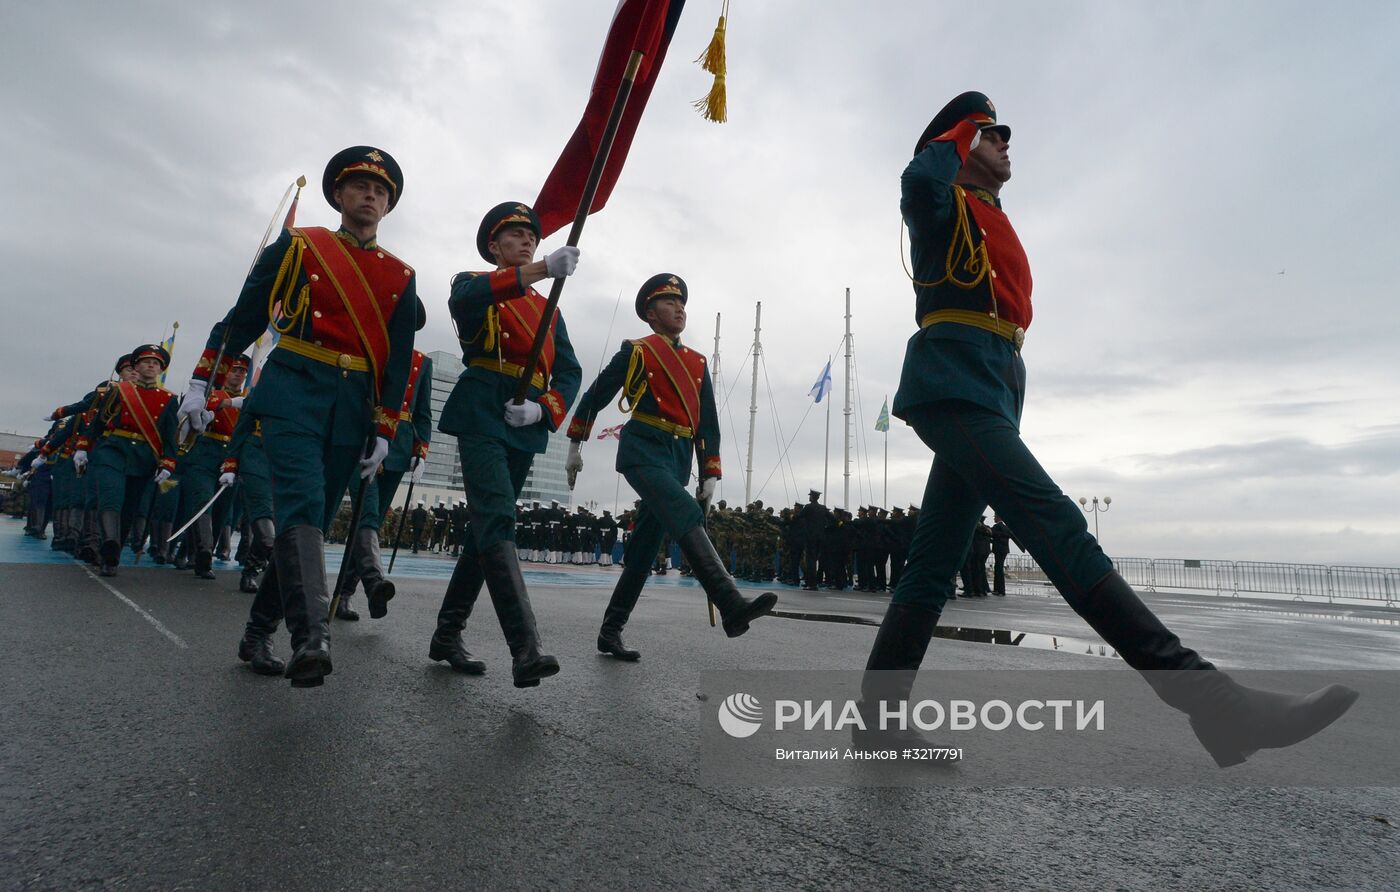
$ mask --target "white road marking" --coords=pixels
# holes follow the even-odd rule
[[[170,630],[154,617],[95,573],[83,563],[75,561],[86,574],[105,588],[121,601],[130,607],[176,645],[184,650],[189,646],[177,635]]]

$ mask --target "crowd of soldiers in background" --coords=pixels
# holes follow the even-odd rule
[[[48,527],[53,522],[52,550],[67,552],[94,566],[98,564],[97,531],[90,518],[91,511],[81,511],[68,523],[60,523],[60,512],[71,503],[56,500],[48,480],[48,465],[39,464],[37,477],[31,471],[31,461],[39,452],[41,440],[6,473],[17,481],[4,496],[3,511],[11,517],[27,519],[23,534],[41,540],[49,539]],[[147,556],[156,565],[170,565],[181,570],[191,570],[193,559],[191,539],[187,535],[171,536],[175,526],[182,526],[199,507],[184,499],[179,486],[161,487],[152,482],[147,485],[137,503],[137,514],[124,546],[130,548],[137,563]],[[248,546],[252,540],[249,529],[250,520],[246,515],[235,483],[232,494],[215,513],[215,560],[234,560],[247,569],[255,565],[248,560]],[[84,480],[84,489],[72,495],[74,505],[81,505],[91,498],[90,485]],[[233,550],[233,534],[240,532],[237,550]]]
[[[919,509],[860,507],[855,513],[822,505],[814,492],[807,502],[777,511],[760,501],[731,509],[723,499],[710,508],[706,526],[718,552],[729,559],[731,573],[741,579],[757,583],[779,582],[812,590],[894,591],[906,562]],[[611,566],[619,564],[635,519],[636,507],[614,516],[606,509],[598,516],[582,505],[571,511],[556,502],[517,505],[517,546],[523,562]],[[403,521],[399,507],[391,511],[382,530],[385,546],[418,552],[458,554],[466,538],[468,517],[464,499],[451,506],[440,500],[432,508],[420,500]],[[977,525],[966,565],[959,575],[963,597],[1005,595],[1005,561],[1015,537],[1000,519],[989,525],[985,519]],[[684,576],[690,571],[677,551],[665,544],[652,568],[659,575],[676,568]],[[348,528],[349,512],[343,506],[330,531],[331,542],[343,542]]]

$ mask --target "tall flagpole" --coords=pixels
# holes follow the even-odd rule
[[[887,423],[884,432],[884,490],[882,502],[883,507],[888,509],[889,505],[888,494],[888,436],[889,432]]]
[[[759,372],[758,368],[761,346],[760,342],[761,324],[761,300],[756,303],[755,318],[755,333],[753,345],[753,369],[751,390],[750,419],[747,448],[747,462],[744,503],[746,507],[750,502],[753,467],[753,455],[757,408],[757,391]]]
[[[829,480],[829,461],[830,441],[831,401],[829,393],[824,395],[827,402],[826,419],[826,430],[824,463],[823,494],[829,501],[831,498],[828,490]],[[829,356],[828,363],[828,370],[831,359]]]
[[[844,440],[844,484],[843,507],[849,511],[849,501],[852,425],[852,361],[851,334],[850,287],[845,289],[845,373]]]
[[[721,382],[720,330],[721,314],[717,312],[715,323],[714,348],[711,367],[712,386],[715,396],[717,408],[721,398],[720,396],[723,392]],[[720,496],[723,499],[723,478],[720,478],[718,485]]]

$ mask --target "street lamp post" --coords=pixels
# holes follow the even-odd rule
[[[1095,527],[1095,538],[1099,540],[1099,528],[1098,517],[1099,513],[1106,512],[1111,505],[1112,500],[1110,496],[1104,496],[1101,503],[1099,496],[1092,497],[1092,505],[1085,497],[1080,497],[1078,501],[1083,511],[1093,514]]]

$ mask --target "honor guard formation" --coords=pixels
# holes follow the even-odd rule
[[[671,553],[698,583],[728,637],[738,638],[777,605],[773,591],[746,598],[735,579],[893,594],[865,666],[861,709],[871,714],[856,743],[878,748],[926,743],[911,731],[879,731],[873,715],[880,701],[907,697],[947,600],[962,597],[1005,596],[1005,561],[1012,544],[1033,557],[1072,608],[1135,669],[1145,675],[1162,702],[1186,715],[1200,742],[1221,767],[1236,764],[1258,749],[1296,744],[1342,716],[1358,694],[1336,685],[1299,697],[1239,685],[1166,628],[1117,572],[1087,528],[1083,512],[1061,491],[1019,436],[1026,384],[1021,351],[1032,322],[1032,270],[1000,196],[1010,176],[1010,131],[986,95],[968,91],[947,102],[919,136],[901,179],[901,212],[911,240],[914,323],[893,408],[934,455],[920,506],[829,511],[817,491],[792,508],[710,505],[722,472],[714,383],[705,356],[685,340],[689,290],[683,274],[659,271],[640,284],[633,304],[639,323],[592,382],[585,382],[556,294],[581,261],[573,241],[538,258],[542,220],[528,203],[507,200],[485,211],[475,238],[479,262],[452,278],[449,292],[421,299],[413,267],[379,242],[380,225],[404,198],[404,174],[389,151],[371,146],[347,147],[325,165],[321,193],[342,218],[338,229],[286,225],[261,252],[230,308],[212,327],[180,396],[160,386],[171,360],[166,345],[144,344],[122,354],[90,393],[52,411],[49,430],[19,465],[30,481],[28,534],[43,538],[51,520],[53,545],[116,577],[124,546],[209,581],[238,529],[239,589],[252,595],[236,653],[255,673],[284,676],[297,688],[321,686],[333,670],[331,620],[358,621],[353,592],[362,589],[371,619],[386,618],[396,591],[383,563],[385,518],[406,475],[411,488],[422,476],[434,429],[458,438],[463,492],[451,503],[420,498],[399,516],[408,550],[455,556],[434,629],[423,629],[426,657],[474,677],[488,671],[466,643],[488,633],[470,619],[484,587],[509,650],[513,685],[531,689],[562,670],[547,648],[551,618],[534,611],[520,562],[622,564],[597,628],[596,650],[625,662],[639,662],[649,629],[629,622],[651,574],[666,571]],[[640,498],[617,518],[521,499],[527,474],[555,431],[571,440],[565,471],[573,488],[598,414],[616,401],[628,418],[619,430],[615,467]],[[464,369],[435,420],[431,362],[414,344],[430,313],[446,311],[458,335]],[[345,554],[326,569],[328,536],[345,541]],[[258,340],[274,344],[258,364],[248,352]],[[553,285],[553,301],[535,288]]]

